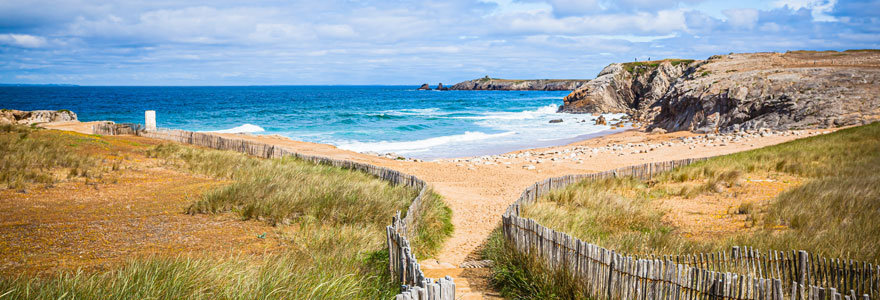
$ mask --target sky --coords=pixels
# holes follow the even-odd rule
[[[365,84],[416,85],[427,82],[450,84],[487,75],[499,78],[593,78],[609,63],[662,58],[704,59],[714,54],[798,50],[834,50],[880,48],[880,1],[809,0],[735,1],[667,0],[508,0],[384,1],[356,0],[190,1],[186,0],[120,1],[87,1],[0,0],[0,83],[55,83],[89,85],[353,85]]]

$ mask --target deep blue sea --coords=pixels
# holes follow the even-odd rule
[[[298,140],[331,144],[346,149],[362,152],[396,153],[405,156],[427,159],[487,155],[534,147],[564,144],[585,136],[605,133],[610,127],[593,125],[591,116],[555,113],[567,91],[418,91],[415,86],[258,86],[236,87],[126,87],[0,86],[0,108],[27,110],[50,109],[69,109],[76,113],[81,121],[109,120],[121,123],[144,123],[144,110],[156,110],[158,127],[199,131],[246,132],[256,134],[277,134]],[[549,124],[551,119],[564,119],[563,123]]]

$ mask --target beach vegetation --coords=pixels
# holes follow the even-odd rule
[[[803,250],[827,257],[838,257],[876,263],[880,258],[880,193],[880,122],[763,148],[713,158],[660,174],[647,181],[629,177],[584,181],[550,193],[533,204],[523,207],[522,215],[555,230],[565,232],[584,241],[623,253],[641,256],[692,254],[728,250],[733,246],[748,246],[765,250]],[[505,295],[513,296],[538,290],[556,295],[570,295],[577,291],[569,289],[564,277],[541,281],[533,278],[558,276],[540,263],[514,253],[501,237],[487,246],[485,256],[496,261],[495,274],[496,286],[513,287]],[[694,215],[686,210],[696,203],[715,205],[720,212],[704,215]],[[689,224],[695,220],[701,224]]]
[[[83,137],[72,135],[47,135],[42,129],[21,125],[4,124],[0,126],[0,182],[6,189],[22,189],[31,184],[51,185],[61,180],[85,177],[98,177],[102,173],[95,159],[74,150],[74,146],[82,142]]]
[[[637,62],[623,63],[624,69],[628,72],[635,75],[642,74],[654,69],[659,66],[662,62],[666,61],[670,62],[671,65],[676,66],[680,64],[689,64],[695,61],[694,60],[686,59],[664,59],[666,60],[656,61]]]
[[[307,162],[293,158],[261,159],[234,152],[214,150],[168,143],[151,144],[110,136],[92,136],[48,130],[33,131],[23,126],[0,127],[0,145],[4,151],[4,175],[14,156],[27,160],[37,177],[62,172],[90,177],[94,170],[117,170],[127,167],[105,158],[128,155],[115,149],[119,144],[147,158],[146,166],[186,173],[216,181],[201,192],[181,199],[189,204],[179,214],[208,215],[235,215],[242,222],[258,221],[273,225],[272,241],[279,243],[278,250],[262,253],[199,254],[180,249],[177,255],[161,253],[135,257],[99,270],[62,270],[48,274],[0,274],[0,299],[311,299],[388,299],[398,292],[399,286],[391,280],[388,269],[388,251],[385,242],[385,228],[397,210],[404,212],[419,191],[403,186],[396,186],[363,172]],[[452,232],[451,213],[442,198],[429,190],[424,199],[421,220],[412,239],[415,253],[420,257],[432,256]],[[41,161],[18,152],[30,150],[57,158]],[[22,139],[37,140],[44,144],[21,144]],[[263,239],[267,233],[258,233],[250,238]],[[69,167],[79,162],[79,169]]]

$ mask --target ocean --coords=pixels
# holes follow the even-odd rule
[[[50,109],[68,109],[76,113],[81,121],[111,120],[120,123],[144,123],[144,110],[156,110],[158,127],[196,131],[239,132],[257,134],[276,134],[303,141],[331,144],[341,148],[361,152],[393,153],[424,160],[497,154],[521,149],[560,145],[587,137],[611,133],[610,127],[593,125],[594,116],[555,113],[567,91],[418,91],[416,86],[253,86],[231,87],[92,87],[70,86],[0,86],[0,108],[27,110]],[[554,119],[563,119],[562,123],[548,123]],[[605,115],[609,120],[622,115]]]

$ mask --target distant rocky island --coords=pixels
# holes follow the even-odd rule
[[[585,85],[590,80],[582,79],[545,79],[523,80],[505,79],[491,78],[487,76],[486,77],[457,83],[450,88],[452,90],[513,90],[517,91],[530,90],[555,91],[573,91]]]
[[[439,83],[435,90],[444,91],[449,90],[449,88],[444,86],[442,83]],[[427,83],[423,83],[418,89],[419,90],[432,90],[432,89]]]
[[[724,132],[765,128],[778,130],[820,128],[863,124],[880,118],[880,50],[848,50],[843,52],[831,51],[794,51],[783,53],[756,53],[716,55],[704,60],[669,59],[653,61],[612,64],[603,69],[597,77],[566,96],[559,111],[570,113],[628,113],[635,120],[645,122],[650,130],[659,129],[667,131]]]

